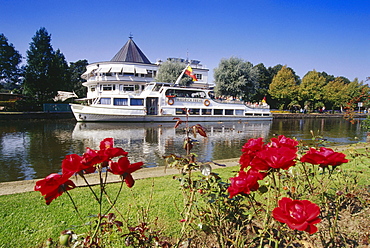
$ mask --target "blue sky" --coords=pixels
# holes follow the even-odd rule
[[[315,70],[337,76],[344,76],[352,80],[356,77],[363,82],[370,73],[370,2],[363,0],[335,0],[331,1],[319,0],[228,0],[189,0],[185,1],[167,0],[156,1],[142,0],[106,0],[102,1],[68,0],[0,0],[0,30],[24,57],[32,38],[40,27],[45,27],[52,37],[52,45],[55,50],[59,48],[69,63],[85,58],[90,62],[109,61],[127,41],[131,32],[135,42],[153,63],[158,59],[164,60],[169,57],[179,57],[200,60],[209,70],[212,79],[213,70],[223,58],[238,57],[254,64],[262,63],[267,67],[279,64],[290,66],[302,78],[308,71]]]

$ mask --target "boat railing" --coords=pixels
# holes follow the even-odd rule
[[[212,99],[216,102],[226,104],[243,104],[250,108],[258,108],[268,109],[271,107],[268,104],[264,103],[254,103],[246,102],[239,100],[220,99]]]

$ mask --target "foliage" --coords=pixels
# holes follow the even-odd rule
[[[220,96],[231,96],[235,98],[242,98],[243,100],[250,101],[254,98],[257,93],[258,87],[258,83],[257,79],[258,75],[258,71],[257,67],[253,67],[252,63],[243,60],[235,57],[232,57],[228,59],[222,59],[219,64],[217,68],[214,69],[215,89],[216,94]]]
[[[304,102],[308,102],[313,108],[317,108],[316,103],[324,98],[324,93],[322,89],[326,84],[327,83],[325,77],[321,76],[319,73],[314,70],[309,72],[302,78],[302,82],[299,87],[299,100]]]
[[[185,67],[185,64],[183,63],[171,61],[166,61],[161,64],[158,70],[156,81],[160,82],[171,83],[175,83],[178,78],[181,74]],[[183,75],[182,79],[181,77],[180,85],[189,85],[193,82],[191,78],[185,75]]]
[[[292,69],[288,68],[287,66],[283,66],[281,70],[274,77],[269,87],[269,91],[268,91],[271,96],[271,97],[276,99],[282,104],[283,104],[285,108],[290,102],[296,100],[297,98],[298,86],[298,82],[294,73]]]
[[[58,90],[65,88],[67,88],[70,81],[70,77],[67,64],[65,61],[64,55],[58,50],[55,52],[52,47],[51,42],[51,37],[45,28],[40,28],[32,39],[29,49],[27,52],[27,64],[25,68],[25,72],[24,91],[26,95],[33,97],[40,102],[46,102],[51,101],[56,95]]]
[[[345,105],[350,99],[350,97],[347,93],[347,87],[348,85],[342,77],[338,77],[333,80],[328,82],[323,88],[324,95],[323,98],[329,106],[327,106],[331,109],[334,109],[334,107],[338,107],[342,109]]]
[[[21,63],[22,57],[20,53],[15,49],[12,43],[8,43],[8,39],[6,38],[4,34],[0,34],[0,82],[3,87],[8,90],[12,90],[16,88],[20,88],[21,78],[20,80],[21,73],[21,69],[18,65]]]
[[[72,91],[76,93],[79,98],[87,97],[86,96],[87,92],[86,86],[85,88],[82,84],[85,80],[82,79],[81,76],[86,70],[86,66],[88,65],[88,61],[86,59],[82,60],[79,60],[75,62],[71,62],[69,67],[71,75],[71,88],[67,91]]]

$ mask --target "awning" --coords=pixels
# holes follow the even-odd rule
[[[133,65],[123,65],[123,72],[126,73],[135,73],[135,69]]]
[[[121,73],[123,68],[122,66],[115,66],[117,67],[112,67],[110,71],[110,72],[115,73]]]
[[[147,70],[144,68],[139,67],[135,67],[135,70],[137,74],[147,74]]]
[[[86,71],[81,75],[87,75],[91,73],[92,71],[97,69],[99,67],[95,66],[91,66],[87,67]]]
[[[108,73],[110,71],[111,67],[112,66],[100,66],[99,73]]]

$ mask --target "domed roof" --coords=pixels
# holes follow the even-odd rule
[[[137,63],[152,64],[149,60],[132,39],[132,37],[129,37],[129,39],[126,43],[111,60],[113,62],[132,62]]]

